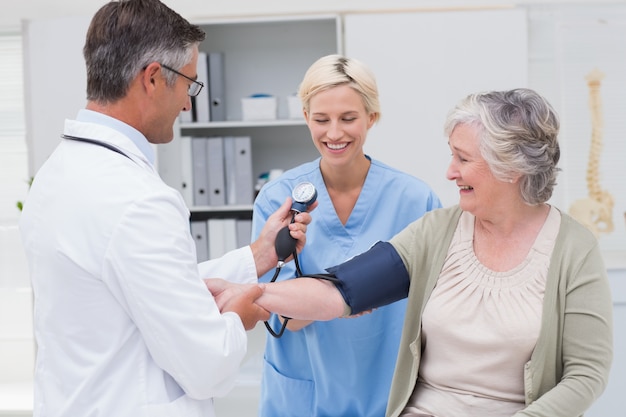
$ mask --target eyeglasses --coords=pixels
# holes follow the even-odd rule
[[[193,83],[189,85],[188,90],[188,94],[189,96],[194,97],[198,95],[204,86],[204,83],[201,82],[193,79],[170,67],[163,64],[161,64],[162,67],[179,75],[183,77],[192,82]]]

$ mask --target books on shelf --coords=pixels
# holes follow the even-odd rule
[[[186,204],[189,207],[193,206],[194,197],[193,171],[192,148],[192,137],[188,136],[184,136],[180,138],[180,147],[179,145],[180,154],[179,158],[180,164],[180,191]]]
[[[208,54],[204,52],[200,51],[198,55],[197,67],[198,81],[202,82],[204,86],[192,102],[192,106],[196,107],[194,113],[195,117],[193,121],[198,122],[208,122],[211,120],[210,113],[210,101],[209,94],[210,86],[208,76]]]
[[[220,257],[226,253],[237,248],[236,219],[234,218],[211,218],[206,221],[207,225],[208,235],[209,256],[211,260]]]
[[[224,59],[223,53],[219,52],[209,52],[207,55],[208,79],[208,90],[210,106],[210,121],[223,121],[227,120],[226,115],[225,86]]]
[[[192,137],[191,142],[192,175],[193,189],[193,205],[198,206],[205,206],[209,205],[209,191],[207,151],[208,145],[207,138],[201,137]]]
[[[191,97],[192,107],[189,111],[181,111],[179,118],[179,122],[184,124],[189,123],[204,123],[214,121],[227,121],[226,113],[224,59],[223,53],[219,52],[206,52],[200,51],[198,54],[197,69],[197,80],[205,85],[197,96]]]
[[[180,137],[180,143],[171,142],[159,145],[159,157],[157,162],[159,174],[165,183],[174,188],[180,192],[187,206],[190,207],[194,205],[193,195],[192,172],[193,164],[192,162],[191,137]]]
[[[237,247],[241,247],[249,245],[251,243],[252,235],[252,219],[237,219],[236,224]]]
[[[229,136],[224,138],[224,160],[225,176],[226,198],[226,204],[231,205],[249,205],[253,203],[254,191],[252,164],[251,137],[247,136]]]
[[[250,244],[251,238],[251,225],[252,221],[250,219],[230,218],[210,218],[207,220],[196,220],[190,222],[190,230],[196,246],[197,261],[200,262],[220,257],[228,252]]]
[[[251,138],[246,136],[182,137],[179,148],[181,165],[180,172],[176,179],[180,183],[186,182],[182,179],[189,175],[190,190],[187,195],[192,200],[191,209],[202,210],[203,206],[221,207],[228,212],[228,206],[252,205],[254,197],[254,191],[251,148]],[[195,242],[198,262],[216,258],[236,248],[248,245],[251,239],[251,219],[224,218],[222,213],[204,220],[191,220],[191,232]],[[180,192],[185,192],[182,186]]]
[[[208,235],[207,222],[205,221],[192,221],[190,225],[190,231],[195,243],[196,248],[197,262],[202,262],[209,259]]]
[[[181,150],[191,161],[191,182],[193,186],[193,206],[218,206],[249,205],[253,203],[254,193],[254,181],[252,163],[251,138],[247,136],[236,136],[216,137],[194,137],[190,138],[191,146]],[[181,154],[181,164],[184,159]]]
[[[212,206],[222,206],[226,204],[225,191],[225,180],[224,141],[222,137],[209,137],[203,139],[207,142],[206,149],[206,170],[205,174],[208,182],[208,201],[207,205]]]

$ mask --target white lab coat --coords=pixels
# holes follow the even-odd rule
[[[27,199],[20,221],[23,242],[28,258],[35,298],[35,332],[38,349],[35,377],[34,416],[59,417],[95,416],[118,417],[206,417],[214,415],[212,397],[225,395],[233,386],[237,371],[246,351],[246,333],[238,316],[233,313],[221,314],[200,278],[193,241],[189,231],[189,213],[180,194],[164,184],[152,165],[129,138],[112,128],[92,123],[66,121],[65,134],[95,139],[115,145],[133,160],[98,145],[63,140],[38,173]],[[202,276],[217,276],[251,282],[257,279],[250,248],[243,248],[219,260],[202,265]]]

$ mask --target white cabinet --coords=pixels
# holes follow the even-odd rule
[[[310,135],[303,119],[289,118],[288,97],[294,95],[305,72],[314,61],[327,54],[342,53],[341,20],[336,14],[315,16],[269,18],[241,20],[218,20],[200,24],[207,35],[199,50],[208,53],[218,52],[222,54],[223,86],[226,116],[224,121],[194,122],[182,122],[175,128],[175,140],[168,145],[156,147],[160,166],[167,166],[168,172],[181,163],[180,150],[175,149],[180,143],[179,136],[199,137],[216,136],[247,136],[251,137],[252,167],[253,182],[262,173],[275,169],[285,170],[317,157],[318,153],[311,142]],[[276,120],[242,121],[242,99],[256,94],[272,95],[277,101],[277,115]],[[197,207],[191,204],[192,219],[203,219],[214,216],[250,215],[252,206],[207,206]],[[183,185],[177,182],[177,176],[164,175],[164,180],[179,190]],[[189,167],[181,166],[183,170]]]
[[[455,185],[445,177],[451,155],[442,129],[447,112],[467,94],[483,90],[506,89],[527,86],[528,71],[527,18],[526,9],[512,8],[497,10],[462,10],[431,12],[365,13],[348,14],[344,16],[345,41],[345,55],[361,60],[371,68],[377,79],[381,103],[381,121],[370,131],[365,149],[370,156],[425,180],[437,193],[445,206],[458,203],[458,191]]]

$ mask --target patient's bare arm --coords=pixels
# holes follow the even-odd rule
[[[266,310],[280,315],[296,319],[325,321],[344,316],[349,314],[349,308],[346,304],[341,294],[331,282],[313,278],[301,278],[278,282],[262,284],[236,284],[220,279],[211,278],[204,281],[215,298],[220,310],[232,298],[237,296],[251,286],[264,286],[263,294],[256,300],[257,304]]]

